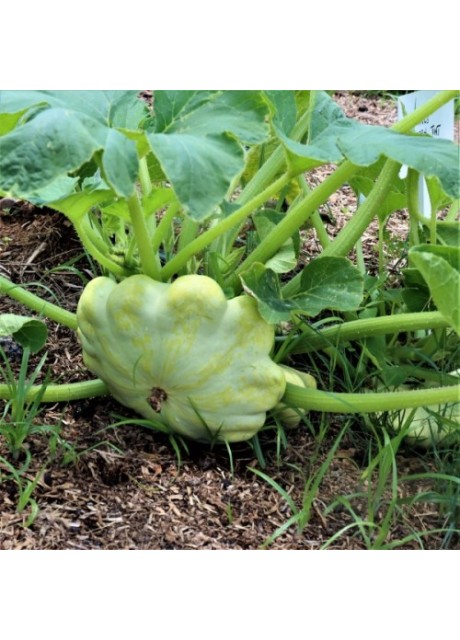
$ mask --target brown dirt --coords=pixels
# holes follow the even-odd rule
[[[12,462],[4,442],[0,442],[0,549],[257,549],[293,515],[287,501],[276,489],[251,469],[262,471],[286,491],[297,506],[302,504],[305,487],[323,463],[345,420],[327,417],[325,436],[320,438],[320,417],[313,415],[304,427],[288,433],[287,444],[278,451],[279,443],[273,428],[259,434],[265,461],[264,469],[249,443],[233,447],[233,471],[226,449],[189,444],[189,451],[183,451],[180,465],[171,443],[161,434],[133,425],[112,427],[119,419],[136,417],[108,397],[44,407],[37,422],[54,426],[60,438],[54,456],[50,457],[45,436],[32,436],[27,443],[33,460],[24,477],[29,480],[40,478],[34,495],[40,510],[32,526],[24,527],[30,509],[17,513],[18,486],[9,478],[5,461]],[[83,280],[72,270],[77,267],[87,279],[92,275],[77,238],[63,216],[18,202],[9,212],[0,212],[0,273],[19,283],[38,283],[36,291],[51,300],[50,289],[64,308],[75,310]],[[319,488],[313,492],[310,517],[303,530],[291,525],[269,547],[273,549],[317,549],[353,521],[343,506],[328,512],[327,507],[336,497],[366,491],[367,481],[361,476],[366,464],[360,420],[353,419]],[[48,320],[47,362],[53,381],[74,381],[88,378],[74,333]],[[399,520],[391,527],[387,541],[401,540],[413,531],[430,530],[443,526],[443,516],[434,504],[421,503],[401,507]],[[394,106],[386,100],[343,92],[336,96],[346,113],[371,123],[390,124],[395,118]],[[407,449],[398,454],[399,474],[420,472],[432,466],[434,461]],[[345,188],[328,204],[335,224],[355,206],[353,195]],[[366,546],[354,526],[336,538],[331,549],[360,549]],[[31,315],[27,309],[5,296],[0,296],[0,311]],[[424,540],[425,548],[439,548],[443,538],[434,534]],[[366,519],[366,500],[354,500],[355,512]],[[405,232],[404,215],[393,223],[395,235]],[[314,236],[305,242],[306,251],[314,251]],[[71,266],[52,272],[52,268],[75,259]],[[403,549],[421,548],[416,541],[404,544]],[[376,518],[384,518],[385,506],[383,502]],[[372,258],[373,243],[369,240],[367,251]],[[312,179],[322,179],[319,170]],[[411,486],[412,495],[419,488]]]

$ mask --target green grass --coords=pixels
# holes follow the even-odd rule
[[[10,462],[5,458],[0,456],[0,484],[5,482],[12,481],[16,488],[17,499],[16,510],[18,514],[24,514],[25,518],[23,524],[24,528],[32,525],[38,515],[39,507],[37,502],[33,495],[34,491],[42,475],[44,468],[40,469],[31,481],[26,475],[30,462],[30,458],[18,469]]]
[[[11,398],[5,404],[0,421],[0,435],[13,459],[17,461],[21,454],[29,455],[25,445],[27,439],[32,435],[38,434],[53,435],[55,427],[42,423],[38,418],[44,410],[44,406],[41,402],[49,381],[49,375],[47,374],[37,394],[33,400],[27,400],[27,396],[30,389],[36,382],[46,362],[46,352],[42,357],[29,376],[30,349],[26,347],[22,353],[19,371],[17,378],[5,353],[0,346],[0,358],[3,362],[0,366],[0,374],[2,381],[9,387]]]
[[[33,496],[34,492],[46,465],[46,462],[31,481],[28,473],[32,460],[32,455],[27,444],[31,436],[43,435],[50,440],[57,437],[59,428],[42,423],[39,416],[44,410],[41,400],[46,389],[49,378],[47,374],[36,397],[31,401],[25,400],[29,389],[35,383],[43,368],[46,360],[46,352],[42,357],[29,376],[30,351],[28,347],[23,350],[17,378],[3,349],[0,346],[0,375],[2,379],[9,387],[11,391],[11,399],[5,403],[0,420],[0,442],[6,446],[7,456],[0,456],[0,484],[9,481],[13,482],[16,488],[17,502],[16,511],[21,514],[29,511],[24,522],[24,526],[28,527],[34,522],[39,510],[38,504]]]
[[[281,484],[262,471],[249,466],[248,469],[263,480],[276,491],[287,503],[292,515],[264,541],[262,548],[269,548],[275,540],[294,525],[298,535],[303,532],[310,522],[312,515],[314,502],[318,495],[320,486],[332,463],[338,448],[349,426],[349,421],[347,421],[331,445],[325,458],[320,464],[318,469],[307,475],[301,500],[297,502],[293,499],[287,490],[283,488]],[[320,454],[322,441],[328,430],[327,422],[323,418],[316,442],[316,447],[308,462],[311,470]]]

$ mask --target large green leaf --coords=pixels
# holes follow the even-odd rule
[[[11,336],[20,344],[25,348],[28,347],[32,353],[39,351],[45,344],[47,337],[47,328],[44,322],[28,317],[12,314],[0,314],[0,336]]]
[[[146,113],[146,104],[140,100],[137,91],[131,90],[53,90],[45,91],[11,90],[13,91],[0,91],[0,114],[13,114],[27,110],[35,106],[54,108],[63,108],[86,115],[99,121],[107,126],[137,128],[140,120]]]
[[[345,312],[354,310],[362,303],[364,280],[360,272],[347,258],[337,257],[321,257],[314,260],[303,269],[301,280],[301,289],[296,298],[301,298],[304,305],[309,309],[309,315],[318,315],[322,310],[327,309]]]
[[[257,301],[260,314],[268,323],[276,323],[290,318],[291,313],[297,310],[297,304],[290,299],[283,299],[279,279],[276,273],[272,270],[266,268],[262,263],[254,263],[250,268],[241,275],[241,279],[243,286],[245,292]]]
[[[460,246],[460,222],[456,221],[438,221],[436,227],[436,231],[442,242],[447,245],[456,246]]]
[[[412,247],[409,256],[412,263],[414,256],[421,252],[425,254],[428,253],[439,257],[446,261],[451,267],[460,272],[460,247],[458,246],[435,245],[425,244],[420,244]]]
[[[230,135],[223,133],[218,135],[200,136],[185,134],[148,134],[152,148],[184,209],[194,219],[198,221],[203,220],[212,215],[217,205],[223,200],[233,178],[241,172],[244,166],[244,154],[241,145]]]
[[[251,144],[259,143],[267,138],[269,131],[265,121],[268,111],[260,91],[233,91],[155,91],[155,116],[157,120],[156,133],[168,133],[187,134],[195,136],[205,136],[214,134],[229,133],[244,143]]]
[[[97,149],[102,148],[104,141],[104,132],[98,122],[80,114],[59,108],[41,111],[35,118],[0,138],[0,185],[21,197],[26,197],[30,193],[48,186],[60,176],[76,170],[91,158]]]
[[[157,91],[155,95],[155,132],[147,134],[152,149],[161,166],[162,171],[170,182],[186,212],[193,218],[199,221],[209,217],[224,198],[233,180],[240,175],[244,167],[243,145],[252,145],[264,141],[269,136],[269,128],[266,122],[268,107],[261,93],[257,91]]]
[[[106,91],[76,90],[56,90],[52,91],[43,91],[44,96],[51,106],[60,106],[85,115],[95,119],[108,126],[112,126],[113,117],[112,112],[117,109],[117,102],[127,94],[123,91],[110,90]],[[118,126],[124,126],[124,123],[118,123]]]
[[[315,95],[309,135],[310,141],[317,139],[321,136],[325,138],[330,137],[331,132],[342,129],[345,127],[351,126],[356,122],[346,116],[340,106],[324,91],[316,91]]]
[[[325,92],[319,91],[316,95],[311,117],[308,144],[305,144],[291,140],[282,130],[278,128],[278,135],[285,147],[287,152],[289,163],[296,172],[305,171],[324,163],[339,163],[343,158],[343,154],[337,144],[338,136],[351,127],[361,126],[357,121],[347,118],[335,101]]]
[[[107,96],[108,93],[110,101],[108,124],[113,128],[131,130],[135,131],[139,128],[140,124],[146,116],[148,112],[146,102],[140,98],[138,91],[130,90],[132,91],[120,91],[102,92]]]
[[[110,201],[113,196],[113,192],[106,190],[96,190],[89,192],[81,191],[58,200],[49,203],[50,208],[52,208],[68,216],[70,220],[77,221],[79,220],[93,207],[101,204],[105,201]]]
[[[454,198],[460,197],[460,161],[458,145],[449,140],[427,136],[405,135],[385,128],[368,125],[361,125],[350,130],[339,137],[337,144],[347,158],[356,165],[367,166],[375,162],[383,155],[415,169],[427,177],[437,176],[446,194]]]
[[[325,257],[316,259],[304,268],[301,278],[301,291],[290,298],[283,298],[279,280],[274,271],[259,263],[253,264],[241,277],[244,289],[249,294],[257,300],[261,315],[267,322],[274,323],[289,319],[292,313],[300,314],[314,317],[326,309],[343,312],[355,310],[359,307],[363,297],[363,278],[357,268],[346,258],[334,257]]]
[[[56,179],[41,188],[31,192],[27,196],[27,200],[39,206],[46,204],[47,205],[54,200],[63,198],[73,193],[78,182],[78,178],[73,178],[66,175],[59,175]]]
[[[1,91],[0,97],[0,127],[8,128],[16,118],[17,127],[0,137],[0,187],[14,195],[40,203],[65,197],[69,194],[71,186],[70,182],[82,167],[88,167],[96,152],[102,152],[102,164],[107,178],[118,195],[129,196],[133,191],[138,169],[136,143],[114,127],[127,131],[137,127],[145,114],[146,106],[134,91]],[[26,114],[22,118],[17,115]]]
[[[272,114],[273,124],[280,130],[287,135],[290,134],[296,122],[297,116],[297,108],[295,94],[293,91],[276,90],[266,90],[264,93],[269,102]]]
[[[346,117],[335,102],[324,92],[319,92],[312,114],[312,122],[308,144],[302,144],[289,139],[281,130],[277,132],[286,149],[291,166],[298,172],[307,170],[324,163],[339,163],[345,158],[360,166],[370,166],[377,162],[382,155],[415,169],[425,176],[438,178],[446,194],[453,198],[460,197],[459,145],[448,140],[426,136],[402,134],[383,127],[363,124]]]
[[[421,273],[429,288],[434,303],[443,316],[460,336],[460,264],[458,258],[459,254],[457,250],[455,259],[454,253],[449,253],[449,258],[438,249],[450,250],[454,247],[415,247],[409,251],[410,263]],[[455,260],[454,265],[451,260]]]
[[[155,103],[154,107],[155,125],[155,133],[165,132],[169,128],[173,126],[176,121],[183,119],[190,113],[199,108],[215,92],[209,91],[183,90],[160,90],[155,92]]]
[[[128,197],[133,194],[136,181],[139,169],[139,165],[135,142],[129,139],[114,129],[109,129],[102,160],[105,176],[110,184],[118,195]]]

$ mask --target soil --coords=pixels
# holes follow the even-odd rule
[[[18,513],[18,486],[8,475],[7,463],[12,461],[4,442],[0,442],[0,549],[133,550],[257,549],[316,550],[339,532],[329,549],[365,549],[365,544],[356,527],[345,528],[354,521],[344,506],[326,509],[337,497],[365,491],[366,446],[360,419],[350,419],[347,430],[320,485],[312,492],[310,516],[304,527],[289,526],[268,545],[269,538],[293,515],[287,499],[276,489],[276,482],[300,508],[307,484],[316,476],[346,420],[329,415],[321,424],[320,416],[312,416],[306,425],[287,433],[287,442],[281,447],[275,430],[262,431],[259,439],[265,463],[248,442],[233,447],[231,460],[226,449],[188,443],[188,451],[181,449],[180,458],[166,436],[137,425],[112,426],[123,419],[135,419],[134,415],[108,397],[63,404],[45,405],[36,422],[52,426],[59,437],[52,457],[45,435],[32,435],[27,442],[32,460],[22,480],[39,479],[33,495],[40,511],[31,525],[26,527],[30,506]],[[0,272],[17,283],[35,283],[30,289],[74,312],[84,279],[92,278],[91,268],[70,225],[62,215],[18,202],[0,212]],[[46,363],[53,381],[68,382],[91,378],[82,363],[80,348],[72,331],[47,320],[49,332]],[[435,504],[419,503],[403,505],[388,535],[386,542],[401,541],[415,531],[428,531],[443,527],[443,515]],[[358,93],[338,92],[335,97],[349,115],[369,123],[389,125],[397,119],[394,102]],[[323,208],[335,229],[355,206],[353,194],[346,187]],[[407,448],[398,453],[398,472],[403,475],[434,468],[435,460]],[[440,549],[444,535],[432,533],[421,542],[409,541],[400,548]],[[5,296],[0,296],[0,312],[30,315],[29,310]],[[403,211],[393,222],[389,232],[398,237],[407,233]],[[363,246],[369,265],[376,264],[372,231]],[[366,502],[364,498],[353,503],[357,515],[366,518]],[[304,254],[315,252],[316,242],[313,235],[305,239]],[[310,180],[321,180],[328,167],[312,173]],[[459,539],[452,539],[449,547],[460,548]],[[38,363],[41,354],[32,358],[31,365]],[[423,487],[409,487],[413,494]],[[384,503],[378,517],[384,517]],[[257,474],[265,473],[270,482]]]

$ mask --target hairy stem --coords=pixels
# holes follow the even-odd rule
[[[400,165],[397,161],[387,160],[371,192],[358,209],[354,215],[322,254],[324,256],[346,256],[353,248],[355,244],[362,235],[374,218],[378,209],[383,202],[390,188],[398,174]]]
[[[451,403],[459,401],[460,385],[456,385],[437,388],[375,393],[341,393],[329,392],[312,389],[304,389],[288,383],[282,400],[289,405],[303,409],[331,413],[376,413],[384,411],[388,411],[422,407]]]
[[[94,233],[90,234],[90,228],[88,222],[84,220],[73,221],[75,229],[83,245],[92,258],[94,258],[101,266],[114,275],[120,278],[128,277],[131,273],[130,271],[113,260],[107,253],[100,250],[100,241],[93,240]]]
[[[142,192],[144,196],[148,196],[152,190],[152,184],[148,168],[147,159],[144,157],[139,160],[139,179],[141,186]]]
[[[160,280],[160,262],[157,254],[152,249],[149,232],[143,210],[139,201],[137,193],[134,193],[127,201],[128,206],[130,213],[132,225],[136,239],[143,272],[155,280]]]
[[[240,288],[239,275],[249,268],[255,261],[264,263],[304,224],[320,205],[324,202],[352,176],[358,168],[350,162],[346,160],[339,168],[289,211],[288,215],[272,230],[239,267],[229,283],[236,290]],[[297,290],[297,283],[293,288]]]
[[[180,253],[189,245],[194,241],[198,234],[200,229],[200,224],[198,221],[194,220],[187,216],[186,215],[183,221],[181,230],[177,245],[177,252]],[[186,266],[185,264],[180,273],[186,273]]]
[[[190,258],[206,249],[213,241],[224,233],[245,220],[250,214],[254,210],[263,204],[287,184],[291,178],[290,174],[284,174],[267,188],[230,215],[219,222],[196,238],[186,246],[184,246],[180,252],[165,265],[161,271],[161,276],[163,281],[167,280],[182,269]]]
[[[19,285],[13,283],[0,275],[0,291],[6,294],[37,313],[72,329],[76,331],[77,323],[76,314],[63,309],[57,305],[46,301]]]
[[[161,245],[165,240],[166,237],[170,234],[171,226],[180,206],[178,202],[174,200],[170,205],[158,224],[152,238],[152,250],[156,253],[159,249]]]
[[[350,340],[355,340],[382,335],[421,330],[428,330],[438,328],[445,328],[450,325],[437,310],[432,312],[405,313],[389,316],[356,320],[328,327],[318,332],[309,327],[296,341],[291,353],[306,353]]]
[[[406,182],[407,205],[410,223],[409,232],[412,246],[419,244],[419,224],[422,217],[419,208],[419,173],[413,169],[409,167]]]
[[[310,215],[310,220],[311,224],[315,230],[318,240],[322,247],[324,248],[329,245],[331,241],[328,234],[319,212],[320,211],[316,210]],[[312,190],[309,186],[306,180],[305,175],[302,174],[301,176],[298,176],[298,183],[301,189],[304,196],[309,196],[308,195]]]
[[[242,205],[253,199],[261,190],[266,189],[275,176],[281,172],[286,162],[284,148],[281,143],[243,189],[237,200],[238,204]],[[295,141],[299,141],[305,134],[309,126],[311,118],[311,104],[310,108],[306,110],[299,119],[294,128],[290,136]]]
[[[104,382],[99,379],[92,380],[75,383],[61,384],[51,384],[47,385],[40,402],[66,402],[106,395],[111,394]],[[7,400],[13,398],[16,391],[6,384],[0,384],[0,399]],[[26,401],[33,400],[36,395],[42,392],[42,385],[32,385],[29,389],[25,397]]]

